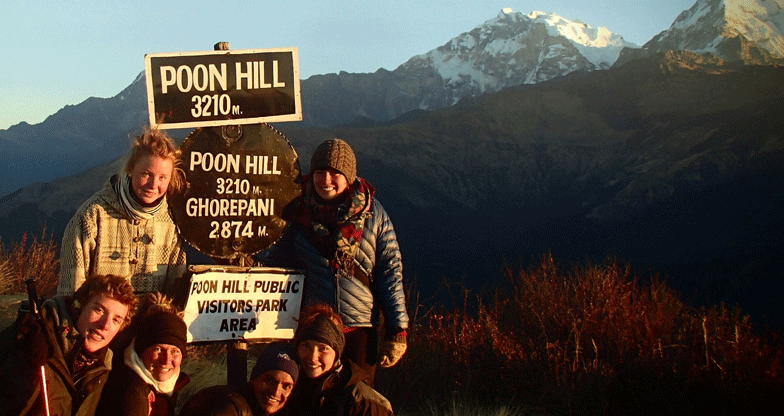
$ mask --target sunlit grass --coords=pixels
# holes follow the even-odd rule
[[[378,388],[405,414],[450,414],[457,402],[471,409],[500,409],[505,406],[525,412],[552,414],[612,414],[678,410],[686,414],[696,414],[709,409],[740,409],[756,400],[777,400],[784,383],[780,368],[784,354],[779,334],[755,331],[750,320],[740,309],[720,305],[695,309],[680,300],[679,296],[658,279],[642,283],[629,269],[612,259],[601,265],[574,265],[562,268],[551,256],[545,256],[537,267],[505,273],[508,285],[480,296],[464,290],[461,305],[436,310],[417,320],[411,331],[411,349],[396,368],[380,371]]]
[[[7,248],[0,239],[0,294],[16,294],[26,292],[25,280],[31,278],[35,280],[37,291],[40,296],[47,297],[55,295],[59,273],[58,243],[53,240],[51,233],[47,233],[45,225],[42,229],[40,238],[29,233],[24,233],[20,241],[11,243]]]
[[[760,402],[775,407],[784,407],[782,365],[784,354],[780,332],[760,332],[740,308],[721,305],[697,308],[687,304],[659,278],[641,279],[629,267],[609,258],[606,263],[562,266],[548,254],[535,267],[506,270],[504,283],[480,295],[461,288],[453,306],[420,301],[415,281],[406,283],[411,321],[408,352],[396,367],[377,371],[376,388],[391,400],[397,414],[407,416],[475,416],[668,413],[699,414],[717,410],[734,414]],[[35,277],[39,292],[49,297],[55,291],[58,273],[57,245],[44,228],[41,238],[25,234],[21,241],[6,248],[0,240],[0,294],[24,293],[24,278]],[[198,389],[226,382],[226,348],[221,345],[189,347],[188,361],[182,366],[194,380],[181,394],[179,405]],[[260,347],[253,345],[249,357],[249,370]]]

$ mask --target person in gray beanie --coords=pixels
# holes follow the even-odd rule
[[[368,382],[372,387],[377,363],[386,368],[395,365],[406,351],[408,320],[404,290],[400,249],[392,222],[375,195],[375,188],[366,180],[358,176],[356,156],[350,145],[342,139],[334,138],[322,142],[315,150],[311,159],[309,173],[303,177],[303,199],[294,220],[278,243],[258,257],[262,266],[288,267],[306,271],[302,305],[327,304],[337,311],[345,325],[345,345],[342,356],[355,362],[369,375]],[[383,314],[384,327],[380,328],[380,318]]]
[[[335,416],[393,416],[391,404],[386,398],[367,384],[368,374],[359,366],[341,356],[345,343],[344,328],[341,318],[328,304],[309,305],[302,311],[294,339],[301,372],[300,379],[291,395],[289,412],[294,415]]]
[[[296,351],[291,344],[283,342],[273,342],[266,346],[259,355],[251,373],[250,380],[244,385],[237,387],[222,385],[208,387],[199,391],[189,398],[180,411],[179,416],[252,416],[277,414],[283,410],[299,376],[299,367],[296,361]]]

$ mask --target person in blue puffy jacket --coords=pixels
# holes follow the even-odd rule
[[[366,180],[357,176],[356,156],[350,145],[342,139],[335,138],[321,142],[312,156],[309,173],[303,177],[303,193],[302,202],[293,221],[278,243],[261,255],[260,263],[265,266],[288,267],[302,270],[306,273],[302,305],[328,304],[337,311],[345,324],[346,345],[343,356],[357,364],[370,375],[369,384],[373,384],[376,364],[386,367],[394,366],[406,352],[408,320],[403,284],[402,261],[398,242],[391,220],[375,196],[375,188]],[[382,315],[384,326],[379,329]]]

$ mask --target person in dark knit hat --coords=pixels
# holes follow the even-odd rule
[[[253,416],[278,414],[285,406],[297,380],[299,372],[299,367],[296,361],[296,351],[291,344],[283,342],[272,342],[259,355],[251,372],[250,381],[242,386],[236,387],[225,385],[212,386],[201,390],[189,398],[180,411],[179,416]]]
[[[393,415],[392,407],[387,399],[367,384],[368,374],[361,368],[350,360],[342,360],[341,353],[346,345],[341,317],[327,304],[318,304],[306,307],[302,312],[294,338],[300,367],[301,376],[291,396],[289,410],[291,415],[340,416],[382,416]]]
[[[309,174],[304,177],[302,203],[294,220],[278,243],[258,257],[263,266],[290,267],[306,271],[302,305],[327,304],[337,311],[345,324],[346,344],[342,355],[360,365],[369,375],[368,383],[372,386],[377,362],[383,367],[394,366],[406,351],[408,319],[403,284],[402,263],[398,242],[391,220],[375,196],[375,188],[366,180],[357,176],[357,163],[355,153],[349,144],[340,138],[323,141],[315,150],[311,159]],[[379,311],[384,317],[384,327],[379,329]]]
[[[96,411],[96,415],[155,416],[174,416],[177,394],[190,380],[187,374],[180,372],[181,364],[186,354],[187,328],[180,315],[168,310],[155,310],[134,324],[135,337],[124,350],[123,365],[111,372]]]

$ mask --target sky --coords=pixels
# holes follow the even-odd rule
[[[526,14],[536,11],[551,12],[571,20],[578,19],[592,27],[605,27],[629,41],[641,45],[668,28],[679,14],[698,0],[449,0],[354,0],[328,1],[306,0],[237,0],[224,2],[195,0],[146,0],[126,1],[104,0],[4,0],[0,8],[0,57],[0,130],[24,121],[35,125],[67,105],[76,105],[91,97],[112,98],[133,82],[144,69],[144,54],[210,51],[219,40],[229,42],[231,49],[298,48],[300,80],[314,75],[340,72],[369,73],[382,68],[393,70],[410,58],[427,52],[497,16],[504,7]]]

